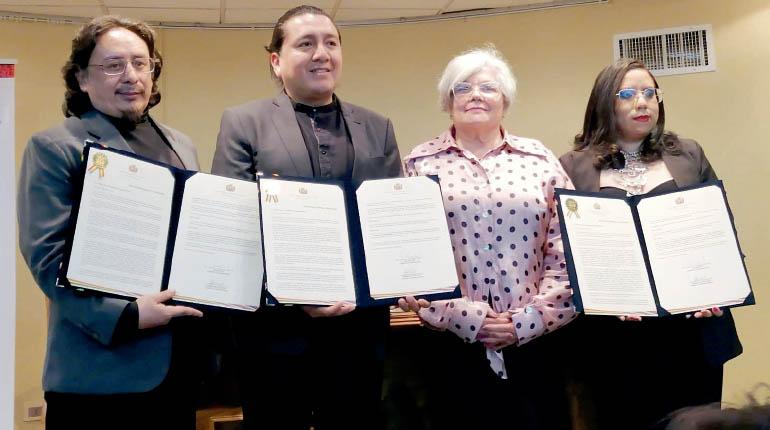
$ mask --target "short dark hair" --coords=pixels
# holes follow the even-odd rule
[[[747,401],[745,405],[740,407],[731,406],[723,409],[721,403],[715,403],[699,406],[687,407],[671,413],[666,419],[662,420],[659,424],[667,423],[666,430],[753,430],[770,429],[770,405],[767,398],[758,398],[757,393],[770,390],[770,385],[763,383],[755,385],[752,391],[746,395]],[[656,425],[656,428],[661,428],[661,425]]]
[[[62,73],[65,83],[65,95],[62,110],[66,117],[75,116],[79,117],[93,108],[89,95],[81,90],[77,74],[87,69],[90,58],[100,36],[115,28],[124,28],[136,34],[146,43],[150,56],[156,60],[152,78],[153,82],[152,91],[147,108],[148,110],[160,102],[161,96],[157,83],[163,64],[162,57],[155,45],[156,36],[153,30],[143,22],[127,18],[111,15],[106,15],[95,18],[81,28],[73,40],[70,57],[62,69]]]
[[[266,51],[271,54],[274,53],[279,54],[282,48],[285,38],[285,30],[284,28],[286,21],[296,16],[307,14],[325,16],[331,21],[337,32],[341,44],[342,39],[339,29],[331,16],[322,9],[311,5],[301,5],[288,10],[279,18],[274,27],[271,40],[269,45],[265,46]],[[274,72],[270,63],[268,63],[271,76],[278,81],[278,79]]]
[[[574,149],[579,150],[593,147],[598,153],[594,164],[601,169],[610,164],[614,155],[618,153],[619,149],[616,143],[618,139],[617,120],[615,116],[615,103],[616,95],[627,72],[637,69],[645,70],[652,78],[655,88],[659,88],[658,82],[643,62],[635,59],[622,59],[603,69],[597,76],[586,107],[582,132],[574,137]],[[673,133],[665,131],[665,111],[664,104],[661,100],[658,105],[659,111],[657,123],[650,133],[643,141],[641,147],[643,161],[651,161],[659,159],[663,150],[678,154],[678,137]]]

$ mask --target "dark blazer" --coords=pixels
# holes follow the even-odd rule
[[[290,99],[282,92],[274,98],[254,101],[225,110],[222,117],[211,173],[230,177],[255,181],[258,172],[268,176],[274,174],[282,176],[312,177],[313,173],[309,156]],[[400,157],[392,125],[389,119],[371,111],[349,103],[341,102],[342,113],[351,138],[355,153],[352,176],[355,187],[366,179],[375,179],[402,176]]]
[[[242,105],[226,109],[222,117],[212,168],[213,174],[254,181],[258,174],[300,177],[313,177],[313,172],[309,154],[299,127],[291,99],[282,91],[275,98],[252,101]],[[341,109],[354,149],[352,180],[355,187],[363,180],[402,176],[402,170],[400,157],[391,121],[376,113],[352,104],[341,102]],[[261,308],[258,314],[269,315],[271,327],[268,336],[276,341],[266,341],[271,345],[281,345],[289,338],[290,350],[301,353],[307,348],[306,328],[302,323],[308,318],[298,307],[278,308]]]
[[[678,143],[682,154],[674,155],[664,151],[662,155],[662,159],[672,176],[677,187],[683,187],[700,183],[717,178],[701,146],[694,140],[680,138]],[[742,346],[738,338],[733,318],[728,308],[722,317],[706,318],[695,322],[701,326],[705,356],[709,363],[714,366],[720,365],[742,353]],[[598,153],[592,148],[586,148],[582,150],[573,150],[560,157],[560,161],[574,185],[576,190],[598,192],[600,188],[600,170],[593,165]]]
[[[119,318],[129,300],[79,293],[71,289],[56,287],[56,280],[66,239],[70,214],[77,189],[72,182],[81,167],[84,142],[90,140],[112,148],[133,152],[116,128],[98,111],[91,111],[79,117],[68,117],[63,124],[31,136],[22,159],[17,199],[18,203],[19,241],[22,254],[37,284],[50,301],[46,358],[44,363],[43,388],[46,392],[89,394],[111,394],[149,391],[159,385],[167,374],[171,356],[171,331],[166,327],[142,331],[132,340],[119,343],[113,342],[113,335]],[[198,170],[197,153],[189,138],[178,131],[156,123],[187,169]]]

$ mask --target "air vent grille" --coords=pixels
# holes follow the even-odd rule
[[[614,49],[615,59],[626,58],[638,59],[644,61],[652,72],[657,76],[666,75],[716,71],[716,66],[711,25],[670,28],[642,32],[619,34],[614,36]]]

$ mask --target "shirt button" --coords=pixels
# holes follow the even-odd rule
[[[481,215],[483,218],[487,218],[489,216],[488,212],[484,211],[484,213],[483,211]]]
[[[492,249],[492,245],[490,244],[486,244],[488,245],[485,245],[483,249],[487,251],[493,250]]]
[[[326,155],[327,153],[327,151],[326,150],[322,150],[321,153],[321,155]]]

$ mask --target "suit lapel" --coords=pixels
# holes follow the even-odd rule
[[[349,131],[355,154],[356,159],[363,157],[371,157],[370,148],[363,123],[354,107],[346,103],[340,102],[342,113]]]
[[[349,132],[354,151],[354,158],[351,176],[355,181],[367,174],[359,171],[367,164],[361,162],[366,158],[371,157],[371,146],[366,134],[364,125],[359,116],[359,114],[353,106],[346,103],[340,102],[340,104],[344,120]]]
[[[593,163],[596,156],[596,153],[593,148],[577,152],[582,156],[574,157],[574,167],[571,169],[574,176],[570,178],[577,190],[582,190],[596,192],[600,191],[600,177],[601,171],[595,167]]]
[[[272,115],[272,120],[294,167],[296,176],[312,177],[313,173],[308,152],[297,121],[294,110],[288,97],[285,93],[281,92],[273,101],[274,109]]]
[[[692,165],[691,161],[687,159],[687,157],[680,155],[673,155],[663,150],[662,158],[665,165],[678,187],[687,186],[699,182],[697,177],[693,177],[692,172]]]
[[[149,116],[149,120],[155,125],[157,129],[161,131],[164,137],[171,147],[174,152],[176,153],[185,169],[192,170],[198,170],[199,167],[197,158],[194,152],[188,150],[182,146],[182,143],[177,140],[173,132],[167,127],[162,124],[158,123]]]
[[[84,127],[90,136],[94,138],[95,142],[111,148],[135,153],[118,131],[107,118],[96,110],[91,110],[80,117]]]

